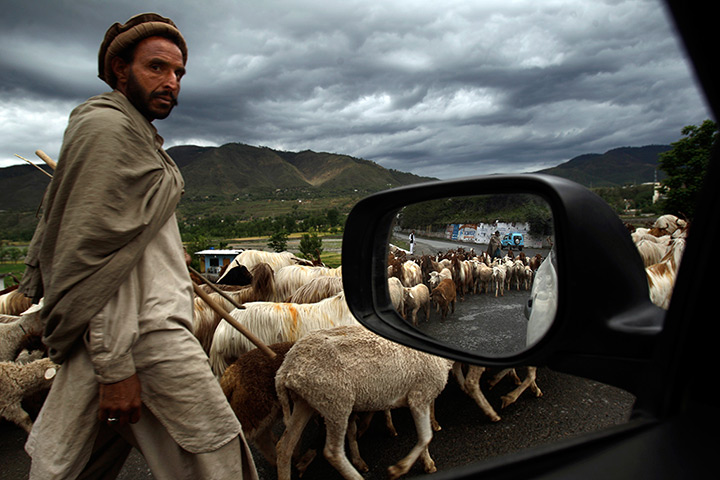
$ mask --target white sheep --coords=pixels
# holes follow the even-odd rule
[[[422,269],[418,264],[411,260],[406,260],[402,265],[402,274],[401,279],[403,286],[407,287],[411,287],[422,283]]]
[[[648,234],[647,238],[643,238],[637,241],[635,244],[642,259],[645,267],[650,267],[649,266],[660,262],[667,251],[671,236],[667,236],[661,237],[665,240],[662,243],[658,241],[659,238]]]
[[[221,286],[217,286],[237,304],[241,305],[247,302],[256,301],[269,301],[275,298],[275,291],[274,273],[271,267],[265,263],[258,263],[251,268],[252,279],[251,284],[228,290]],[[201,297],[195,296],[193,310],[193,333],[200,342],[207,355],[210,349],[214,332],[221,319],[221,314],[212,309]],[[213,302],[228,312],[234,309],[235,305],[223,296],[211,289],[204,289]]]
[[[277,439],[273,427],[283,418],[275,386],[275,378],[277,371],[294,342],[281,342],[267,346],[276,354],[275,358],[269,358],[264,352],[257,348],[243,354],[225,370],[220,381],[221,388],[241,424],[245,438],[255,446],[269,464],[276,466],[276,447]],[[348,431],[348,439],[353,445],[369,425],[373,411],[361,418],[354,414],[352,432]],[[316,449],[311,448],[302,455],[294,455],[295,467],[301,476],[316,456]],[[386,427],[393,436],[397,436],[389,410],[385,414]],[[354,423],[361,419],[360,426]]]
[[[33,424],[29,414],[22,407],[21,401],[28,396],[49,388],[58,368],[48,357],[25,364],[21,364],[13,362],[0,362],[0,417],[8,420],[23,428],[29,433]]]
[[[492,280],[495,292],[496,298],[500,293],[500,296],[504,296],[504,292],[506,284],[507,276],[507,265],[504,263],[497,263],[492,267],[493,269]]]
[[[415,327],[418,323],[417,315],[419,310],[423,309],[427,321],[430,316],[430,292],[428,288],[425,284],[421,283],[412,287],[404,287],[403,290],[404,314],[403,316],[406,320],[410,320]]]
[[[229,314],[243,325],[264,343],[269,344],[297,340],[310,331],[322,328],[328,328],[341,325],[356,325],[357,321],[350,312],[343,291],[334,296],[313,304],[304,304],[265,302],[250,302],[243,305],[244,309],[234,309]],[[242,354],[256,347],[246,337],[223,319],[215,330],[209,354],[210,365],[219,379],[228,365]]]
[[[492,281],[493,269],[483,261],[473,261],[474,271],[474,275],[475,281],[473,291],[475,293],[488,292]]]
[[[32,306],[32,300],[17,290],[17,287],[11,287],[10,289],[6,289],[2,295],[0,295],[0,314],[11,315],[19,315]]]
[[[394,308],[399,314],[403,315],[404,311],[404,288],[400,279],[394,276],[390,276],[388,279],[388,286],[391,302]]]
[[[333,296],[343,290],[342,277],[332,276],[320,276],[310,280],[307,284],[303,285],[296,289],[287,301],[290,303],[316,303],[322,300]]]
[[[428,284],[429,288],[432,289],[436,287],[443,279],[448,279],[452,280],[452,274],[451,270],[444,266],[439,272],[433,271],[429,273],[429,277]]]
[[[259,263],[267,263],[276,272],[282,267],[290,265],[307,265],[311,266],[312,262],[298,257],[290,252],[269,252],[258,250],[245,250],[236,256],[228,265],[225,271],[227,272],[235,266],[244,265],[247,269],[251,271],[253,266]],[[222,281],[222,276],[217,282]]]
[[[677,274],[685,247],[685,237],[679,237],[674,239],[670,247],[661,261],[646,268],[646,275],[648,283],[650,296],[652,302],[664,309],[668,309]]]
[[[409,454],[388,470],[391,480],[406,474],[418,458],[422,456],[426,473],[437,471],[427,448],[432,438],[431,411],[435,399],[445,387],[452,362],[389,341],[360,326],[347,326],[311,332],[296,342],[287,354],[276,376],[276,389],[283,411],[286,429],[277,445],[278,480],[290,480],[290,460],[294,449],[307,423],[316,412],[324,417],[326,428],[325,458],[347,479],[363,479],[360,474],[347,459],[344,448],[349,418],[353,411],[379,411],[405,406],[409,407],[416,425],[418,441]],[[363,470],[368,469],[353,446],[350,453],[354,464]],[[292,413],[290,408],[291,398],[293,404]]]
[[[341,267],[332,268],[316,266],[298,265],[283,266],[275,272],[275,297],[267,300],[271,301],[282,302],[287,302],[296,290],[307,284],[313,279],[322,276],[326,276],[342,278],[342,272]]]

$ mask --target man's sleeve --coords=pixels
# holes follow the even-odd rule
[[[139,280],[133,271],[128,279],[120,287],[118,291],[98,314],[90,320],[88,332],[85,340],[88,352],[92,361],[97,381],[104,384],[113,383],[126,379],[136,373],[132,349],[139,336],[138,315],[138,304]]]

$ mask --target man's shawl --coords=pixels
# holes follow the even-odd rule
[[[27,268],[19,290],[36,301],[43,297],[41,316],[45,323],[43,339],[53,360],[61,363],[84,334],[90,319],[102,309],[137,263],[148,243],[174,212],[183,190],[183,181],[178,168],[162,148],[162,141],[155,129],[134,107],[122,93],[115,91],[94,97],[76,108],[71,114],[55,172],[44,198],[44,213],[33,236],[26,259]]]

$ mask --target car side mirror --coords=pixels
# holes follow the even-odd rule
[[[664,312],[650,302],[644,266],[627,230],[613,210],[601,198],[580,185],[556,176],[529,175],[501,175],[427,183],[393,189],[369,196],[356,204],[347,219],[342,248],[344,289],[349,308],[360,323],[376,333],[404,345],[458,361],[488,366],[549,365],[561,371],[598,379],[632,391],[639,381],[639,364],[649,361],[663,324]],[[399,261],[419,261],[424,252],[419,247],[410,254],[409,233],[428,232],[444,237],[456,235],[462,226],[467,241],[474,226],[473,240],[459,247],[468,259],[481,257],[489,251],[487,242],[490,234],[522,234],[523,249],[501,248],[502,256],[540,253],[545,265],[541,286],[536,280],[528,291],[513,286],[509,296],[484,292],[483,307],[465,308],[466,322],[435,313],[428,320],[422,315],[414,325],[412,312],[400,311],[391,291],[398,275]],[[499,328],[493,321],[490,306],[513,311]],[[608,361],[619,367],[608,375]],[[427,276],[422,280],[432,293]]]

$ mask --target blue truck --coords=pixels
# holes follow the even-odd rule
[[[522,233],[516,232],[510,232],[512,233],[505,234],[501,240],[501,247],[504,249],[516,249],[522,251],[524,244],[524,238]]]

